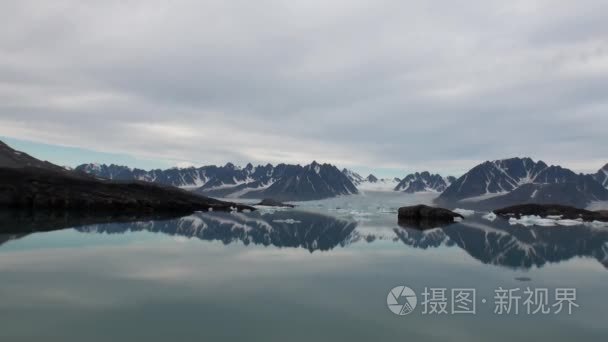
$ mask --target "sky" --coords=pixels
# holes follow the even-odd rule
[[[606,0],[554,1],[456,1],[320,0],[260,1],[212,0],[186,1],[84,1],[70,0],[36,1],[0,1],[0,138],[28,148],[27,153],[64,165],[110,160],[143,168],[232,163],[308,163],[314,160],[382,176],[402,176],[406,172],[426,170],[458,176],[479,162],[525,155],[582,172],[594,172],[608,162],[608,25]]]

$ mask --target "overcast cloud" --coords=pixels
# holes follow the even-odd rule
[[[352,168],[362,167],[458,173],[480,161],[515,156],[529,156],[582,171],[595,171],[608,161],[608,5],[605,0],[557,1],[383,1],[375,0],[207,1],[19,1],[0,2],[0,135],[53,144],[82,147],[98,151],[129,154],[137,157],[203,164],[233,162],[288,162],[307,163],[314,159]]]

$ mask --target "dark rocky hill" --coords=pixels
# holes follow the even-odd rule
[[[0,168],[0,207],[5,208],[35,210],[49,209],[61,210],[125,212],[157,212],[161,211],[178,212],[191,212],[195,210],[240,210],[253,208],[233,203],[220,201],[191,193],[177,188],[136,181],[119,181],[101,180],[78,171],[70,171],[53,164],[39,160],[2,144],[0,150],[0,159],[4,164]]]

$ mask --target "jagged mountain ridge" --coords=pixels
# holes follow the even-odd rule
[[[434,192],[443,192],[455,179],[451,176],[445,177],[445,178],[438,174],[431,174],[427,171],[422,172],[417,172],[406,176],[398,183],[394,190],[408,193],[423,192],[433,191]]]
[[[530,158],[511,158],[502,160],[488,161],[476,166],[452,183],[437,199],[437,203],[460,203],[482,208],[493,208],[521,203],[549,203],[571,205],[578,207],[584,207],[592,201],[608,200],[608,191],[590,175],[577,174],[570,170],[559,166],[549,166],[542,161],[535,162]]]
[[[400,182],[400,178],[379,178],[372,174],[370,174],[366,177],[363,177],[359,174],[351,170],[343,169],[342,172],[345,176],[349,178],[354,185],[360,190],[367,191],[392,191],[396,185]]]
[[[361,190],[400,191],[408,193],[425,192],[443,192],[455,178],[451,176],[443,177],[437,174],[432,174],[427,171],[412,173],[401,179],[396,177],[394,178],[383,178],[379,179],[375,175],[371,174],[364,178],[359,174],[351,170],[343,169],[342,173],[346,175],[357,188]]]
[[[357,194],[358,190],[346,176],[341,171],[331,164],[319,164],[315,162],[303,167],[299,165],[280,165],[275,168],[276,173],[273,178],[274,181],[263,190],[255,190],[246,193],[240,197],[255,198],[268,197],[282,201],[305,200],[313,200],[327,198],[342,195]]]
[[[361,182],[365,181],[365,178],[356,172],[353,171],[345,168],[342,171],[343,174],[356,186],[358,186]]]
[[[78,170],[104,178],[124,180],[138,180],[158,183],[190,189],[194,189],[197,193],[212,197],[257,198],[269,197],[283,201],[313,200],[358,193],[357,189],[351,181],[341,171],[331,164],[320,164],[315,161],[306,166],[283,164],[274,165],[270,164],[255,167],[250,163],[244,168],[240,168],[229,162],[224,166],[216,166],[212,165],[195,168],[155,170],[147,171],[139,169],[130,169],[126,167],[114,165],[84,164],[77,167]]]

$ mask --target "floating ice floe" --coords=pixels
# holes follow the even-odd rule
[[[590,226],[594,228],[608,228],[608,222],[597,221],[594,221],[586,223],[586,225]]]
[[[494,221],[497,217],[496,213],[490,212],[486,214],[481,217],[489,221]]]
[[[522,216],[518,219],[514,217],[509,218],[509,224],[514,225],[519,224],[525,226],[553,226],[557,225],[556,220],[547,218],[543,218],[539,216],[535,215],[528,216]]]
[[[459,214],[465,217],[471,216],[471,215],[475,214],[475,212],[474,210],[460,209],[462,208],[457,208],[453,210],[454,212]]]
[[[284,207],[264,206],[256,206],[256,208],[261,215],[272,214],[276,212],[283,211],[285,211],[289,208]]]
[[[583,220],[562,219],[555,220],[556,221],[558,225],[567,226],[572,226],[584,224],[585,223],[581,221]]]
[[[278,220],[273,220],[273,222],[278,223],[293,224],[300,223],[302,222],[297,220],[291,219],[276,219]]]
[[[518,219],[512,216],[509,220],[509,224],[514,225],[519,224],[525,226],[571,226],[582,225],[594,227],[599,228],[604,227],[608,227],[608,222],[592,221],[594,222],[585,222],[581,219],[561,219],[562,216],[548,216],[544,218],[536,215],[531,215],[527,216],[522,216]]]

